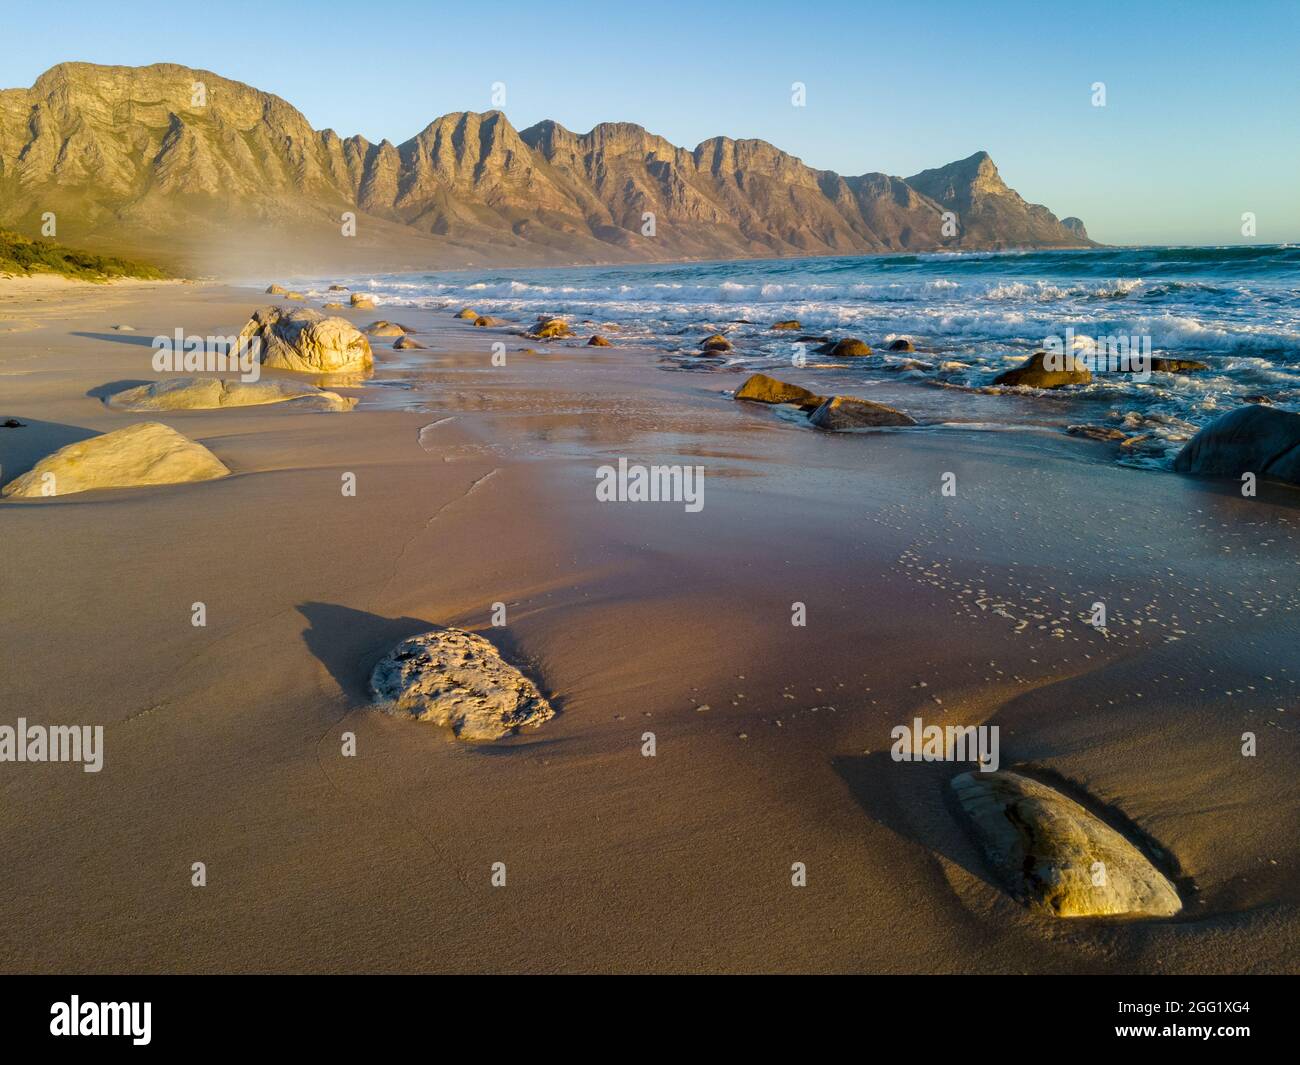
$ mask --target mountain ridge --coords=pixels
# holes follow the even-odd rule
[[[208,71],[171,64],[131,67],[64,62],[41,74],[30,89],[0,89],[0,225],[32,230],[53,210],[63,235],[230,273],[268,259],[355,263],[359,269],[865,254],[889,252],[1095,246],[1077,218],[1068,227],[1044,206],[1028,203],[1006,185],[986,151],[906,178],[877,173],[848,176],[812,167],[764,140],[716,136],[688,150],[632,122],[604,122],[581,134],[548,119],[518,131],[502,111],[448,113],[399,144],[315,129],[293,105],[275,95]],[[356,235],[343,240],[342,213],[356,214]]]

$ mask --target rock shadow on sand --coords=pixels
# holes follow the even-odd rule
[[[154,336],[135,333],[123,333],[113,332],[103,333],[83,331],[73,331],[68,335],[100,341],[108,341],[137,346],[154,347]]]
[[[20,428],[0,428],[0,487],[30,471],[39,461],[66,446],[101,435],[99,431],[81,427],[32,419],[21,414],[13,414],[24,426]],[[12,416],[6,412],[0,412],[6,418]]]
[[[319,602],[305,602],[297,608],[309,624],[302,634],[306,646],[323,664],[345,694],[358,701],[369,702],[368,682],[375,665],[401,641],[421,633],[440,630],[445,626],[412,617],[388,618],[369,612],[339,605]]]
[[[867,754],[832,758],[832,766],[864,813],[872,820],[901,838],[948,860],[991,888],[1001,891],[978,850],[963,830],[949,798],[949,780],[975,767],[969,763],[947,762],[900,762],[893,759],[888,750]]]
[[[134,379],[121,379],[113,381],[91,388],[85,393],[86,397],[104,401],[119,392],[131,388],[146,386],[156,382],[148,379],[132,378]]]

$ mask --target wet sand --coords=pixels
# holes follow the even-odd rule
[[[1274,485],[1245,501],[1229,486],[1113,466],[1094,443],[1053,433],[929,429],[829,436],[725,396],[740,374],[670,372],[644,352],[541,343],[453,321],[451,314],[383,307],[346,315],[361,324],[386,316],[415,326],[429,351],[397,352],[376,340],[377,373],[352,414],[309,414],[263,408],[148,415],[207,445],[234,473],[222,481],[0,504],[4,722],[104,724],[105,767],[96,775],[71,765],[0,765],[0,967],[9,972],[494,971],[1295,972],[1300,926],[1298,495]],[[1061,921],[1035,916],[995,886],[945,799],[946,779],[970,766],[893,762],[889,730],[918,716],[933,723],[998,724],[1002,762],[1056,774],[1110,806],[1169,851],[1186,907],[1176,920],[1147,922]],[[108,382],[151,380],[149,338],[174,331],[231,334],[266,296],[214,285],[76,286],[47,291],[0,283],[0,414],[28,424],[0,431],[4,482],[64,442],[143,419],[106,408],[96,396]],[[561,713],[541,728],[485,747],[367,709],[368,672],[400,638],[444,623],[480,631],[539,682]],[[704,507],[597,502],[597,467],[619,461],[704,465]],[[1108,634],[1087,623],[1093,602],[1107,603]],[[191,887],[193,862],[207,863],[207,887]],[[1258,756],[1241,757],[1244,731],[1257,734]],[[808,887],[791,886],[793,862],[806,863]],[[507,366],[491,366],[491,343],[506,343]],[[491,886],[492,863],[506,863],[507,886]],[[189,623],[196,601],[207,606],[206,628]],[[807,626],[792,626],[792,603],[805,604]],[[940,494],[945,472],[956,473],[957,495]],[[339,490],[346,472],[358,477],[354,499]]]

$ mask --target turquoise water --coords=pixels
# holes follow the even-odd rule
[[[1195,375],[1153,374],[1148,381],[1121,374],[1098,374],[1094,384],[1072,390],[1077,399],[1092,401],[1076,418],[1122,427],[1146,438],[1120,458],[1134,465],[1164,466],[1196,427],[1251,397],[1266,396],[1279,407],[1300,408],[1300,245],[1209,248],[1151,248],[1009,253],[956,253],[542,269],[508,269],[344,278],[351,287],[372,290],[382,304],[456,309],[468,303],[481,313],[527,323],[540,313],[566,315],[582,335],[615,324],[617,340],[653,350],[665,369],[701,369],[697,342],[710,331],[723,331],[736,347],[722,365],[771,371],[797,366],[802,381],[816,388],[819,375],[834,379],[836,389],[885,381],[946,390],[939,404],[943,417],[962,418],[961,393],[987,388],[994,377],[1054,337],[1131,337],[1158,357],[1193,358],[1211,367]],[[820,361],[792,334],[771,332],[772,321],[797,318],[806,334],[860,337],[877,350],[869,359]],[[916,354],[895,356],[882,350],[895,339],[911,340]]]

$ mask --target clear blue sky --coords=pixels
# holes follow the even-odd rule
[[[607,119],[634,121],[687,148],[714,134],[765,138],[814,166],[851,174],[877,170],[903,176],[987,149],[1012,187],[1062,216],[1080,215],[1096,240],[1119,243],[1237,243],[1244,210],[1256,212],[1259,242],[1300,241],[1300,0],[1075,1],[1071,3],[774,0],[631,3],[555,1],[278,3],[4,0],[0,87],[28,86],[48,66],[67,60],[139,65],[163,60],[201,67],[275,93],[301,109],[316,127],[400,143],[449,110],[489,110],[492,83],[506,83],[506,114],[519,129],[547,117],[579,132]],[[807,84],[807,107],[791,107],[790,85]],[[1092,83],[1106,85],[1107,107],[1092,107]]]

